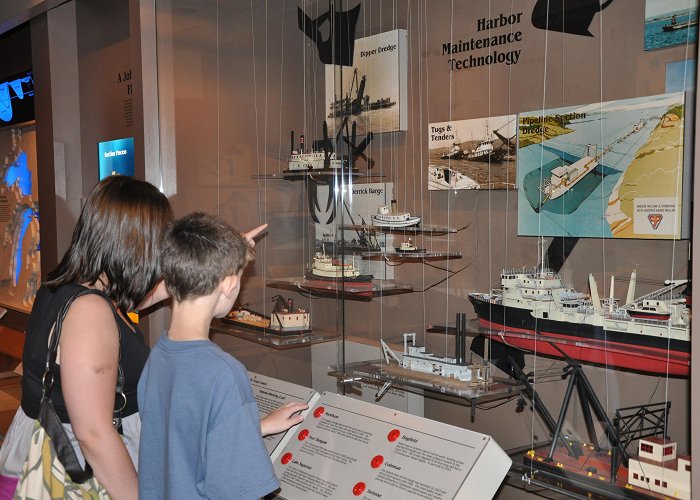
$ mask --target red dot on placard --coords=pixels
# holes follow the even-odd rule
[[[316,408],[316,409],[313,414],[315,418],[320,418],[325,412],[325,408],[321,406],[321,407]]]
[[[287,464],[292,460],[292,454],[288,452],[283,455],[281,459],[281,463],[286,465]]]
[[[305,440],[309,435],[309,431],[308,429],[304,429],[300,431],[298,435],[298,440],[301,441]]]
[[[384,458],[382,455],[376,455],[371,461],[371,467],[375,469],[379,467],[383,464]]]
[[[397,440],[400,436],[401,432],[397,429],[392,429],[387,436],[388,441],[393,442]]]
[[[359,496],[363,494],[366,488],[366,486],[364,482],[359,482],[354,485],[352,492],[353,491],[354,496]]]

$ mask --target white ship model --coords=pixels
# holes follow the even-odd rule
[[[306,331],[310,330],[310,313],[305,309],[294,305],[293,299],[289,298],[285,301],[281,296],[278,296],[275,307],[271,315],[270,322],[270,328],[285,332],[300,331]]]
[[[341,281],[368,282],[372,280],[373,275],[369,274],[361,274],[357,267],[353,256],[351,262],[346,263],[339,259],[325,254],[325,252],[316,252],[313,261],[311,269],[306,272],[307,278],[324,280],[329,281]]]
[[[396,208],[396,200],[392,200],[391,207],[385,205],[379,207],[377,213],[371,217],[372,224],[381,227],[395,228],[406,227],[416,225],[421,221],[420,217],[411,216],[409,212],[398,212]]]
[[[288,171],[302,171],[330,169],[343,169],[343,161],[335,158],[335,153],[330,153],[328,160],[329,166],[328,168],[325,167],[327,154],[322,151],[303,152],[295,151],[290,155],[288,166]]]
[[[399,246],[395,247],[395,250],[400,253],[420,253],[425,251],[425,249],[419,248],[415,246],[411,238],[408,238],[407,240],[400,242]]]
[[[300,135],[300,143],[298,148],[294,148],[294,136],[292,131],[292,144],[291,153],[288,162],[288,171],[292,172],[307,171],[332,170],[341,169],[344,167],[344,162],[336,157],[335,152],[323,150],[319,151],[318,150],[304,151],[304,136]]]
[[[621,306],[614,297],[614,277],[611,278],[611,298],[600,300],[593,275],[589,275],[590,296],[576,291],[564,283],[556,273],[541,265],[534,269],[516,269],[504,270],[501,275],[501,288],[487,293],[470,293],[469,297],[483,326],[498,329],[500,334],[490,337],[495,341],[543,355],[562,357],[561,353],[549,343],[548,338],[573,359],[643,372],[675,376],[690,376],[690,314],[683,291],[689,280],[668,280],[665,287],[635,299],[636,271],[632,273],[625,303]]]
[[[677,454],[677,446],[675,442],[656,437],[648,437],[639,440],[638,457],[630,457],[628,467],[628,483],[643,490],[663,495],[663,498],[691,499],[690,485],[691,481],[691,457]]]
[[[416,333],[403,333],[403,355],[399,356],[381,339],[380,342],[386,362],[390,364],[390,358],[395,360],[401,368],[458,380],[465,382],[471,382],[475,383],[488,379],[485,366],[462,362],[455,358],[445,357],[441,358],[427,351],[425,347],[416,345]],[[455,339],[458,345],[459,339]]]

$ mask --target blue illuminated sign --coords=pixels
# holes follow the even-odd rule
[[[134,138],[126,138],[103,142],[98,143],[99,165],[99,176],[100,180],[111,175],[121,175],[134,176]]]

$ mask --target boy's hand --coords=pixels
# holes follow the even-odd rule
[[[252,229],[245,233],[243,233],[244,238],[245,238],[250,246],[253,247],[255,246],[255,242],[254,238],[264,231],[268,226],[268,224],[264,224]]]
[[[261,430],[263,436],[284,432],[293,426],[303,422],[304,416],[297,414],[304,410],[308,409],[308,404],[299,402],[290,402],[279,407],[273,411],[261,420]]]

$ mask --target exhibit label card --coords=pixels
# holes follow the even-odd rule
[[[261,418],[266,416],[277,408],[289,402],[303,402],[307,403],[311,406],[320,395],[310,388],[251,372],[248,372],[253,391]],[[280,445],[286,441],[287,432],[278,434],[266,436],[264,439],[266,447],[271,456],[272,461],[276,458]],[[290,432],[294,432],[294,427]]]
[[[327,392],[320,397],[273,464],[282,486],[280,496],[290,500],[327,499],[369,499],[384,498],[421,499],[492,498],[511,465],[511,460],[489,436]]]

